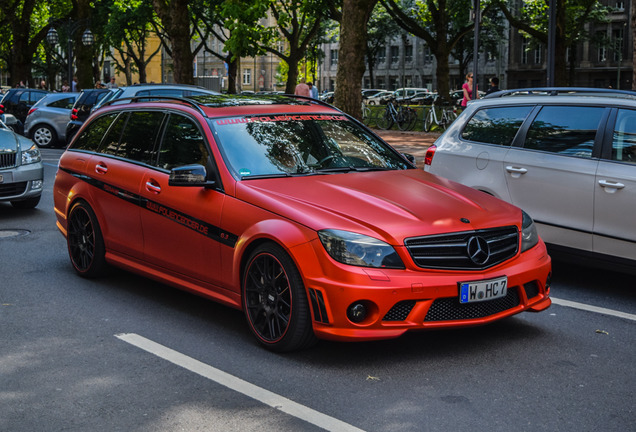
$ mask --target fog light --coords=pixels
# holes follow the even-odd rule
[[[40,189],[42,189],[43,183],[43,181],[41,180],[35,180],[33,181],[32,182],[31,189],[35,190]]]
[[[359,323],[363,321],[367,317],[368,313],[367,308],[363,303],[352,303],[347,310],[347,316],[349,320],[355,323]]]

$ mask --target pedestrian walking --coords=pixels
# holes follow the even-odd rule
[[[495,92],[500,91],[499,86],[499,79],[496,77],[492,77],[490,80],[490,87],[486,92],[486,94],[490,94]]]
[[[461,103],[461,107],[466,107],[468,100],[477,99],[479,98],[478,91],[474,98],[473,96],[473,74],[469,72],[466,76],[466,82],[462,85],[463,95],[463,99]]]
[[[296,86],[295,91],[295,95],[298,95],[307,97],[311,97],[310,88],[305,82],[305,79],[301,79],[301,82]]]
[[[318,99],[318,92],[317,88],[312,82],[308,82],[307,84],[310,90],[310,97],[312,97],[314,99]]]

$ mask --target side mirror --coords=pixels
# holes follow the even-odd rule
[[[416,161],[414,156],[412,154],[406,153],[402,153],[403,156],[410,162],[414,165],[416,165]]]
[[[205,167],[201,165],[196,164],[194,165],[190,165],[177,167],[171,170],[169,178],[169,186],[188,187],[212,187],[216,182],[207,180],[207,173]]]

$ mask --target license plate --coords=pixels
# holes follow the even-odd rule
[[[460,283],[459,295],[460,303],[469,303],[485,301],[505,297],[507,293],[507,276],[489,280]]]

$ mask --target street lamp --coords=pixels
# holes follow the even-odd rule
[[[68,40],[67,44],[68,58],[68,82],[72,87],[73,67],[73,36],[78,29],[83,25],[84,20],[75,23],[69,18],[67,25],[68,27]],[[50,45],[54,46],[59,43],[59,38],[57,30],[53,27],[51,27],[46,36],[46,40]],[[82,43],[86,46],[91,46],[94,42],[94,37],[90,29],[86,29],[82,35]]]

